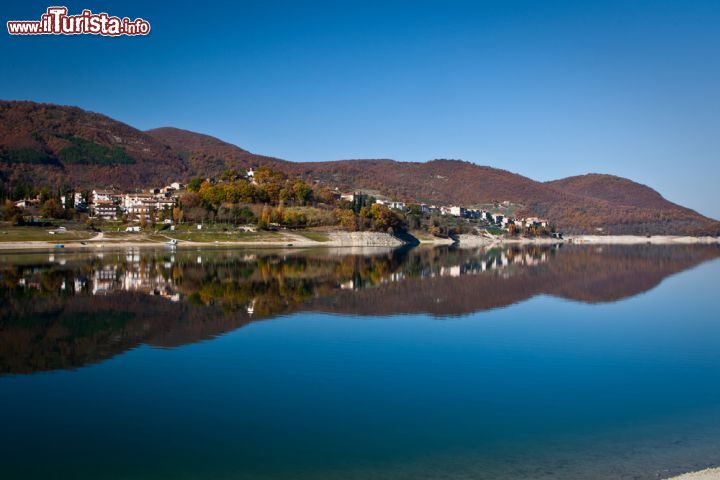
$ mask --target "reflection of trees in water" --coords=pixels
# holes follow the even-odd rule
[[[172,346],[204,339],[239,327],[251,321],[300,310],[326,311],[353,314],[388,314],[424,312],[436,315],[453,315],[506,306],[542,293],[588,302],[611,301],[646,291],[671,274],[720,255],[717,246],[652,246],[562,247],[529,246],[487,250],[447,248],[402,249],[371,255],[346,255],[323,252],[303,252],[259,254],[232,251],[115,253],[92,257],[68,254],[49,258],[33,255],[18,263],[0,265],[0,373],[18,373],[75,367],[110,357],[142,343],[160,346]]]

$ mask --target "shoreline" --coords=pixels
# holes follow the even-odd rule
[[[644,236],[640,235],[569,235],[565,237],[568,243],[579,244],[623,244],[627,245],[644,244],[660,244],[664,245],[671,244],[720,244],[720,238],[716,237],[704,236],[697,237],[689,236],[661,235]]]
[[[720,238],[662,235],[651,236],[629,235],[569,235],[562,239],[542,237],[522,237],[508,238],[463,234],[458,236],[458,243],[448,238],[412,237],[418,242],[409,242],[386,233],[374,232],[355,232],[335,231],[327,232],[328,237],[326,241],[314,240],[292,231],[283,231],[280,237],[269,240],[206,241],[178,240],[174,246],[168,243],[171,237],[164,236],[167,241],[148,238],[144,235],[140,235],[136,238],[106,238],[102,233],[86,240],[74,239],[64,242],[59,237],[57,241],[42,240],[34,241],[0,241],[0,251],[81,250],[173,247],[177,248],[222,247],[259,248],[310,248],[385,247],[396,248],[406,245],[441,246],[456,245],[460,247],[489,247],[505,245],[551,245],[556,244],[591,245],[637,245],[644,244],[663,245],[720,244]],[[63,245],[62,249],[56,246]]]
[[[700,471],[690,472],[669,478],[666,480],[720,480],[720,468],[708,468]]]
[[[140,235],[135,239],[107,238],[101,233],[92,238],[85,240],[74,239],[63,242],[61,238],[56,241],[16,241],[0,242],[0,251],[60,251],[105,250],[134,248],[198,248],[221,247],[270,248],[298,248],[327,247],[332,248],[385,247],[398,248],[406,243],[388,234],[375,232],[329,232],[329,239],[325,241],[318,241],[290,232],[283,232],[282,236],[269,240],[206,241],[178,240],[176,244],[170,244],[171,237],[164,237],[168,240],[158,240],[148,238],[144,235]]]

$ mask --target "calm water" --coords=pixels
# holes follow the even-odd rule
[[[481,478],[544,479],[625,478],[654,479],[720,463],[720,259],[719,247],[566,247],[503,250],[445,249],[256,252],[223,250],[121,251],[102,254],[45,253],[0,256],[0,459],[3,479],[54,478],[282,478]]]

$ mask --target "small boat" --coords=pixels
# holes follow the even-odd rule
[[[57,244],[53,247],[57,249],[64,248],[64,245],[62,244]]]
[[[80,243],[81,245],[85,245],[88,244],[84,241],[81,241]]]
[[[165,243],[170,246],[174,246],[177,245],[177,241],[176,239],[172,239]]]

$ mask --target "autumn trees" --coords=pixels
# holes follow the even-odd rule
[[[357,214],[352,208],[337,208],[334,213],[338,224],[342,228],[350,231],[369,230],[391,233],[400,233],[407,230],[407,224],[404,217],[400,213],[390,209],[387,206],[375,203],[369,206],[362,206]]]

